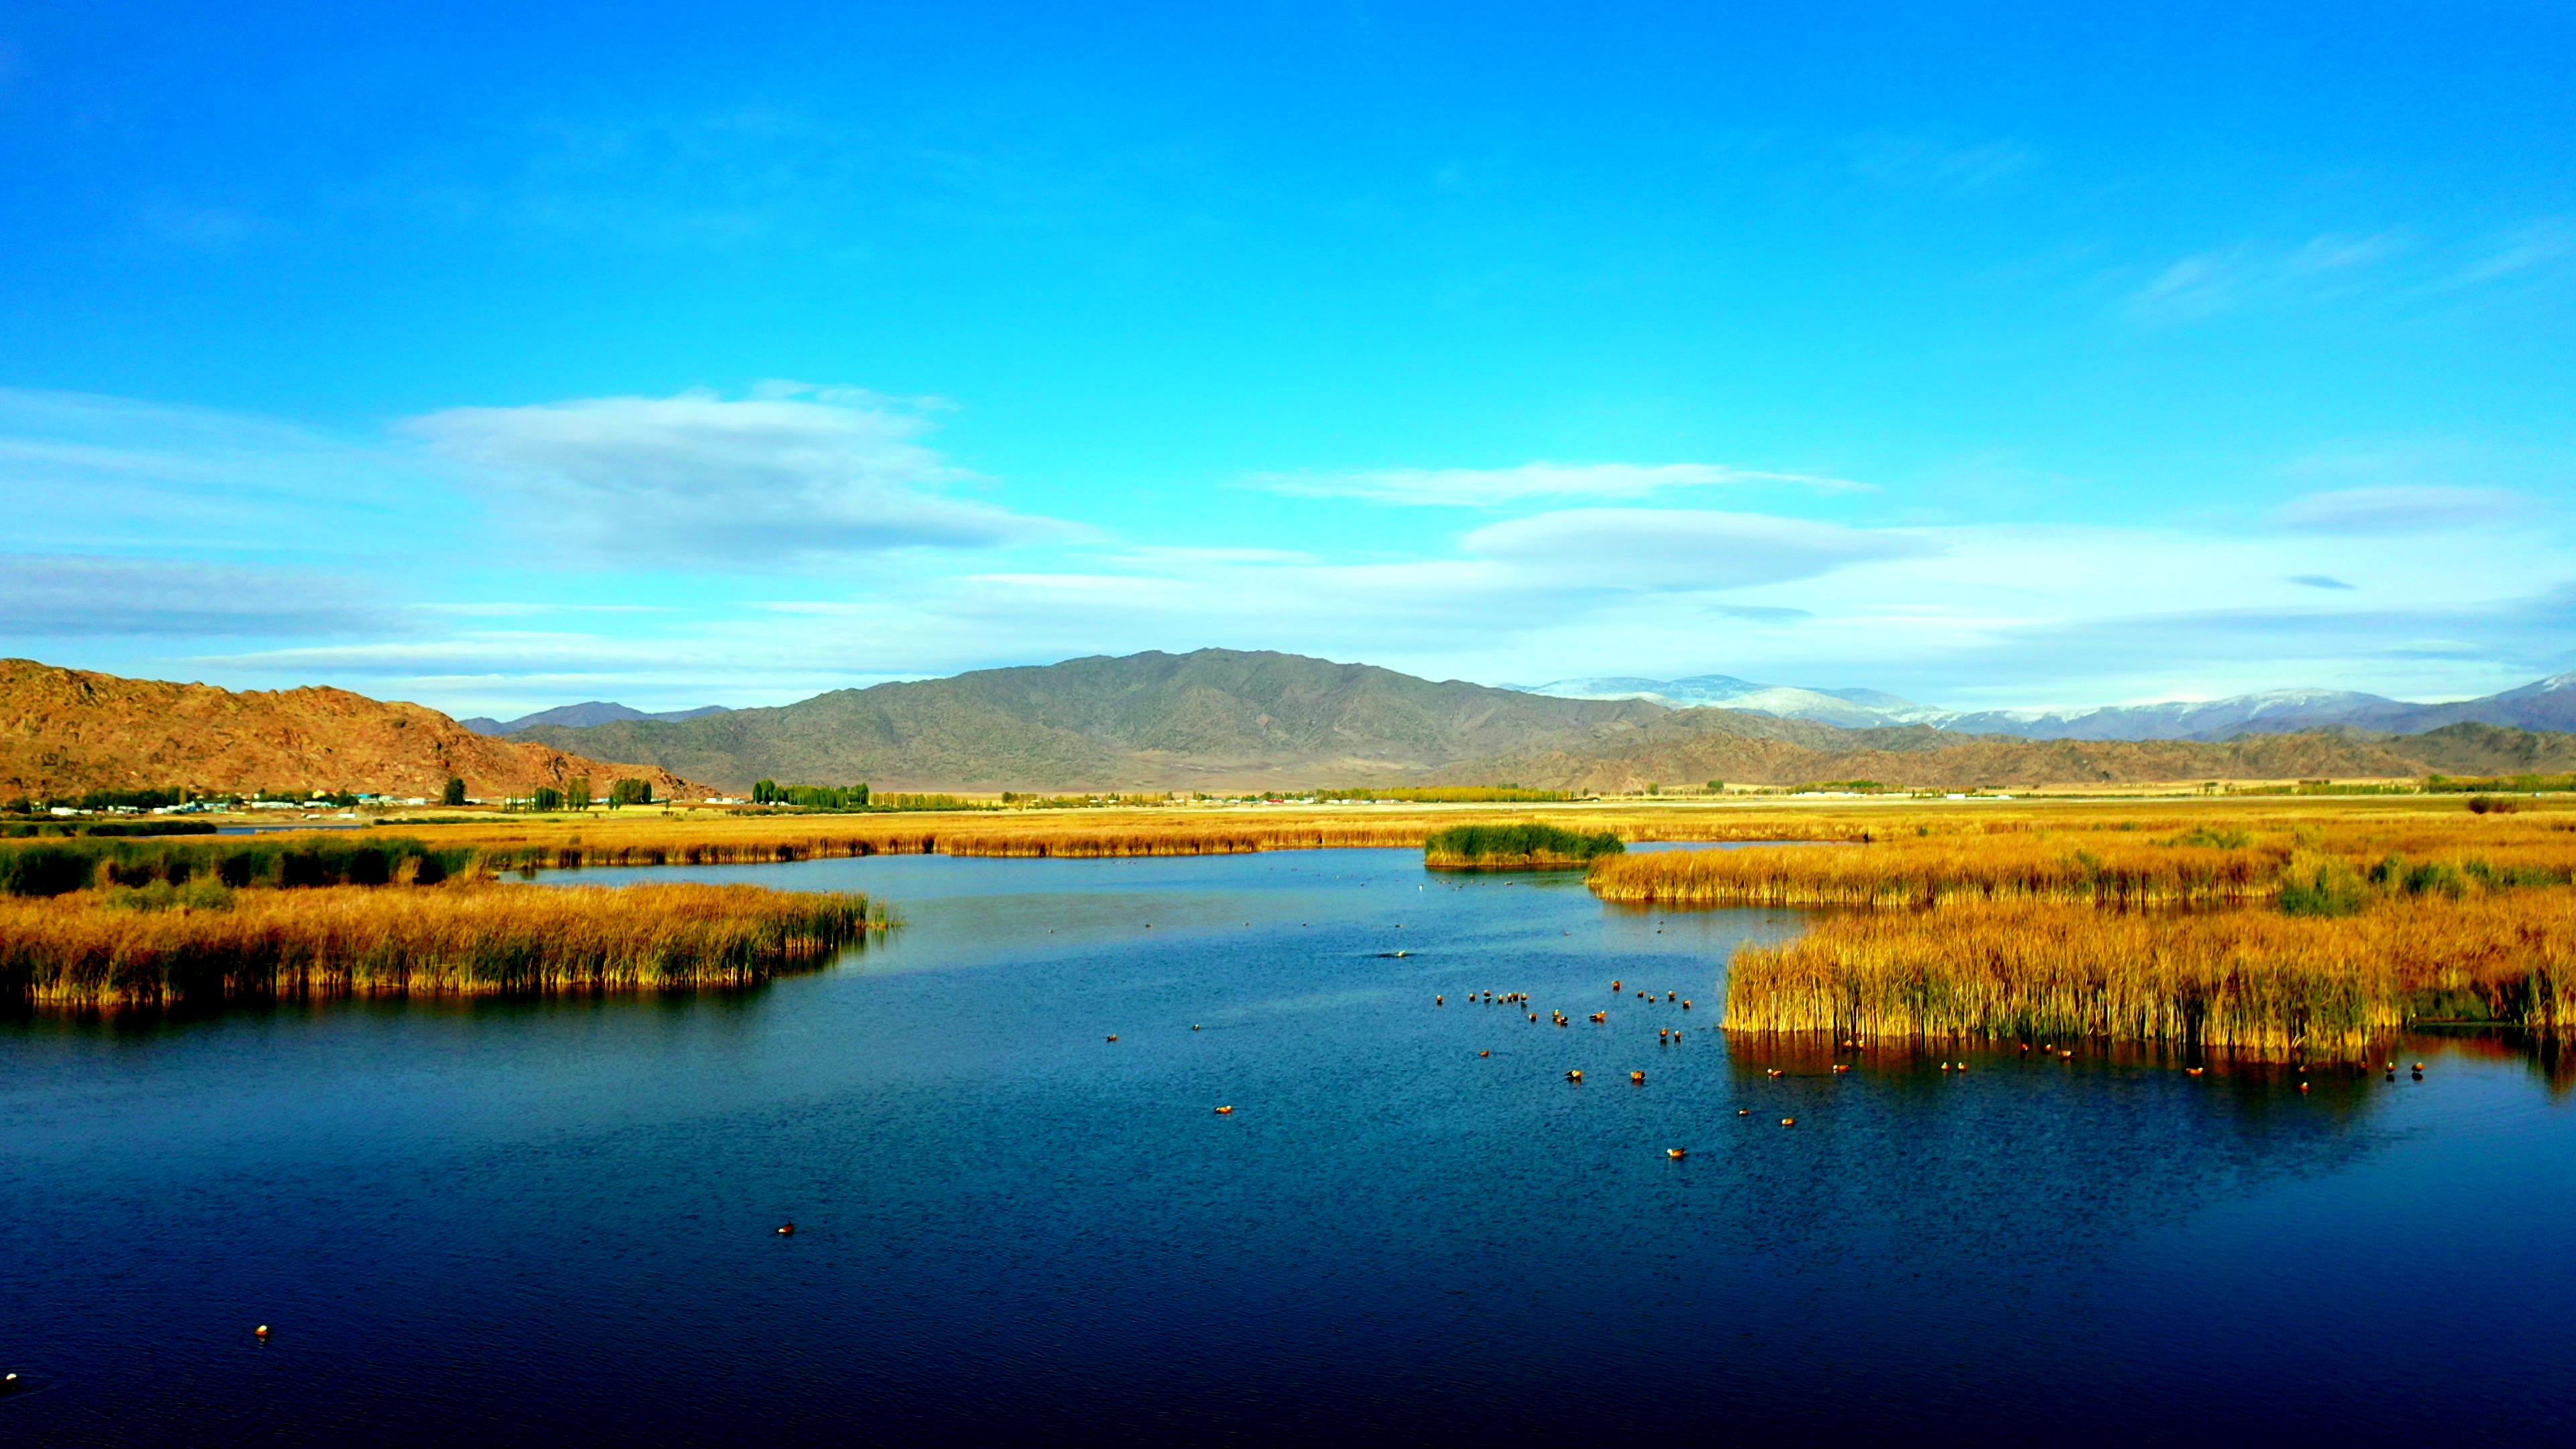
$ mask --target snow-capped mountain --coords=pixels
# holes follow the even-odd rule
[[[1537,685],[1504,687],[1553,697],[1587,699],[1641,699],[1675,708],[1709,707],[1744,710],[1856,728],[1931,721],[1944,713],[1883,692],[1863,689],[1825,690],[1760,684],[1729,676],[1712,674],[1665,681],[1626,677],[1568,679]]]
[[[1953,732],[2086,740],[2221,739],[2248,733],[2283,733],[2336,727],[2407,734],[2464,721],[2542,730],[2576,731],[2576,672],[2567,672],[2480,699],[2424,704],[2346,690],[2282,689],[2204,701],[2181,701],[2075,710],[1949,711],[1868,689],[1815,689],[1761,684],[1719,674],[1664,681],[1634,677],[1571,679],[1513,689],[1565,698],[1642,699],[1678,708],[1707,707],[1745,710],[1854,728],[1920,724]]]

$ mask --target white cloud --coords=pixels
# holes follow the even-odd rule
[[[613,397],[528,406],[452,409],[409,420],[401,428],[464,469],[470,482],[519,509],[529,529],[584,549],[598,562],[751,565],[785,559],[811,563],[838,556],[923,547],[977,549],[1076,534],[1072,526],[946,495],[939,490],[972,476],[920,441],[930,425],[921,408],[855,390],[772,384],[741,400],[698,390],[667,398]]]
[[[1387,504],[1458,507],[1501,507],[1545,501],[1627,500],[1677,489],[1782,484],[1832,491],[1861,489],[1864,485],[1820,475],[1750,469],[1708,463],[1569,463],[1540,460],[1504,468],[1410,468],[1334,473],[1266,475],[1252,481],[1261,489],[1291,496],[1356,499]]]
[[[2309,494],[2286,503],[2273,512],[2274,522],[2287,529],[2325,534],[2395,534],[2501,525],[2529,517],[2535,510],[2530,498],[2502,489],[2398,485],[2336,490]]]

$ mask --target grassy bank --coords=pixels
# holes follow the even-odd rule
[[[858,895],[773,892],[759,887],[691,884],[535,889],[469,882],[422,889],[344,885],[298,890],[233,889],[207,878],[182,887],[166,883],[0,900],[0,998],[42,1007],[117,1007],[343,995],[525,995],[746,986],[798,965],[820,964],[885,924],[882,910]]]
[[[2078,904],[2021,902],[1929,912],[1861,912],[1830,917],[1796,942],[1740,951],[1731,965],[1723,1025],[1735,1031],[1817,1034],[1827,1038],[1950,1037],[2048,1042],[2086,1037],[2155,1042],[2264,1056],[2354,1056],[2408,1022],[2435,1019],[2487,1020],[2555,1034],[2576,1026],[2576,892],[2538,891],[2465,899],[2407,897],[2343,918],[2295,917],[2275,911],[2115,912]]]
[[[1508,824],[1474,824],[1453,826],[1430,833],[1424,843],[1426,867],[1444,870],[1521,870],[1577,868],[1623,853],[1626,847],[1616,830],[1603,830],[1587,833],[1537,821]]]

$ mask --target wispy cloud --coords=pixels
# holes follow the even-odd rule
[[[912,548],[980,549],[1081,533],[1074,526],[944,494],[943,488],[972,476],[921,441],[931,425],[922,407],[851,389],[772,383],[739,400],[699,390],[667,398],[615,397],[516,407],[454,409],[408,420],[401,428],[459,466],[467,482],[522,512],[529,526],[580,550],[593,562],[742,566],[789,560],[804,566],[839,557]]]
[[[2332,591],[2355,591],[2355,585],[2328,575],[2318,574],[2301,574],[2288,576],[2288,582],[2309,588]]]
[[[2018,140],[2002,138],[1966,145],[1949,144],[1918,137],[1876,135],[1854,138],[1843,146],[1853,173],[1882,186],[1969,192],[1987,188],[2029,170],[2036,162],[2036,153]]]
[[[2473,287],[2508,279],[2563,260],[2576,253],[2576,228],[2562,218],[2550,218],[2491,240],[2478,249],[2478,254],[2443,281],[2447,287]]]
[[[1696,510],[1606,509],[1566,510],[1506,521],[1469,532],[1461,541],[1465,552],[1534,570],[1563,572],[1621,590],[1720,590],[1813,577],[1853,563],[1932,552],[1934,546],[1913,533],[1896,530],[1867,530],[1780,516]]]
[[[118,397],[0,388],[0,483],[7,483],[13,541],[29,551],[131,553],[147,550],[269,559],[347,556],[396,540],[408,547],[426,532],[421,519],[439,511],[438,490],[418,470],[380,445],[350,441],[270,418]]]
[[[2338,490],[2309,494],[2286,503],[2273,512],[2274,523],[2288,530],[2330,534],[2396,534],[2498,525],[2529,517],[2536,510],[2532,499],[2501,489],[2402,485]]]
[[[106,557],[14,554],[0,556],[0,619],[7,635],[44,639],[127,637],[189,638],[378,634],[400,628],[399,621],[370,590],[348,579],[325,573]]]
[[[1539,460],[1504,468],[1406,468],[1334,473],[1269,474],[1252,479],[1252,486],[1284,495],[1318,498],[1348,498],[1395,505],[1457,507],[1509,507],[1537,502],[1628,500],[1680,489],[1778,484],[1823,491],[1857,491],[1867,485],[1816,474],[1764,470],[1705,463],[1573,463]]]
[[[2413,240],[2404,232],[2387,231],[2368,235],[2324,233],[2294,245],[2248,244],[2184,257],[2169,264],[2128,299],[2130,311],[2143,320],[2162,322],[2199,321],[2251,306],[2320,300],[2351,290],[2413,247]]]

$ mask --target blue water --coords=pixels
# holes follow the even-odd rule
[[[1816,1058],[1728,1045],[1712,1028],[1728,951],[1799,929],[1789,913],[1610,911],[1568,877],[1428,877],[1410,853],[1353,851],[1103,862],[903,858],[631,873],[871,890],[907,921],[888,946],[748,995],[533,1004],[334,1004],[162,1022],[37,1019],[0,1023],[0,1363],[31,1387],[0,1402],[8,1444],[500,1444],[1458,1437],[1561,1444],[1621,1435],[1901,1434],[1911,1442],[2053,1433],[2126,1443],[2248,1432],[2563,1438],[2576,1423],[2576,1133],[2567,1084],[2529,1051],[2476,1039],[2410,1041],[2426,1079],[2218,1072],[2195,1080],[2150,1056],[1972,1054],[1966,1075],[1890,1053],[1837,1078]],[[1529,992],[1542,1019],[1466,1000],[1481,990]]]

